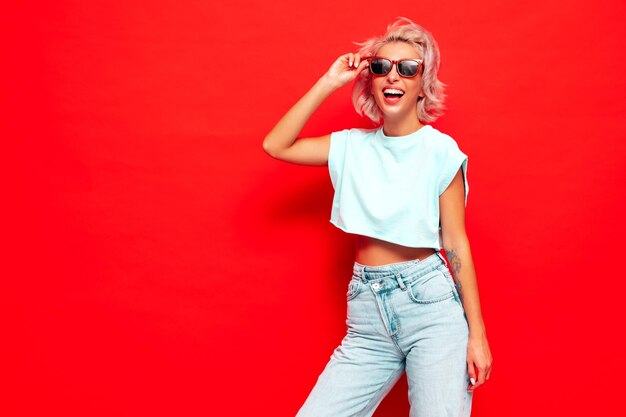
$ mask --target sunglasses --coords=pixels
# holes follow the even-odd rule
[[[423,60],[417,59],[410,59],[392,60],[380,57],[371,57],[367,58],[369,61],[369,69],[372,74],[377,75],[387,75],[392,69],[395,63],[399,75],[406,78],[410,78],[414,77],[418,74],[420,67],[423,63]]]

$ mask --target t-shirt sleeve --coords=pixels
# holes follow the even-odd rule
[[[350,132],[349,128],[341,131],[331,133],[329,154],[328,157],[328,167],[333,187],[335,189],[342,175],[346,156],[346,150]]]
[[[439,191],[439,197],[447,189],[460,168],[462,168],[465,192],[464,198],[465,196],[464,204],[467,205],[467,200],[469,189],[467,174],[467,168],[468,156],[460,150],[456,142],[452,141],[448,145],[443,153],[442,162],[442,167],[440,172]]]

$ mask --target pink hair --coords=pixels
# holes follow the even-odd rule
[[[358,51],[362,57],[374,56],[383,45],[395,42],[404,42],[412,45],[424,61],[422,76],[424,97],[418,100],[417,115],[420,122],[433,122],[443,113],[445,96],[444,91],[445,84],[438,80],[437,75],[440,64],[440,55],[438,46],[432,35],[422,27],[405,18],[400,18],[388,26],[386,34],[381,37],[373,37],[361,43],[355,43],[362,48]],[[372,76],[368,69],[364,69],[359,75],[353,87],[352,99],[355,109],[361,116],[365,116],[374,122],[380,124],[382,120],[382,114],[376,103],[371,91],[371,80]]]

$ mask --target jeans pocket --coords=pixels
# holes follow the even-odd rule
[[[454,297],[453,289],[450,285],[448,280],[443,271],[437,269],[425,275],[409,282],[407,286],[407,293],[411,300],[416,303],[425,304],[440,302]]]
[[[362,288],[363,283],[359,280],[361,279],[352,278],[349,284],[346,296],[347,300],[348,301],[349,301],[355,298],[360,292]]]
[[[440,268],[447,280],[449,284],[453,291],[453,294],[456,300],[462,305],[461,299],[459,293],[460,284],[457,284],[448,268],[449,267],[443,266]]]

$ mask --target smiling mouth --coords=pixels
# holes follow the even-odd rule
[[[404,93],[402,90],[396,89],[388,88],[383,90],[383,95],[384,93],[385,98],[398,98],[403,97]]]

